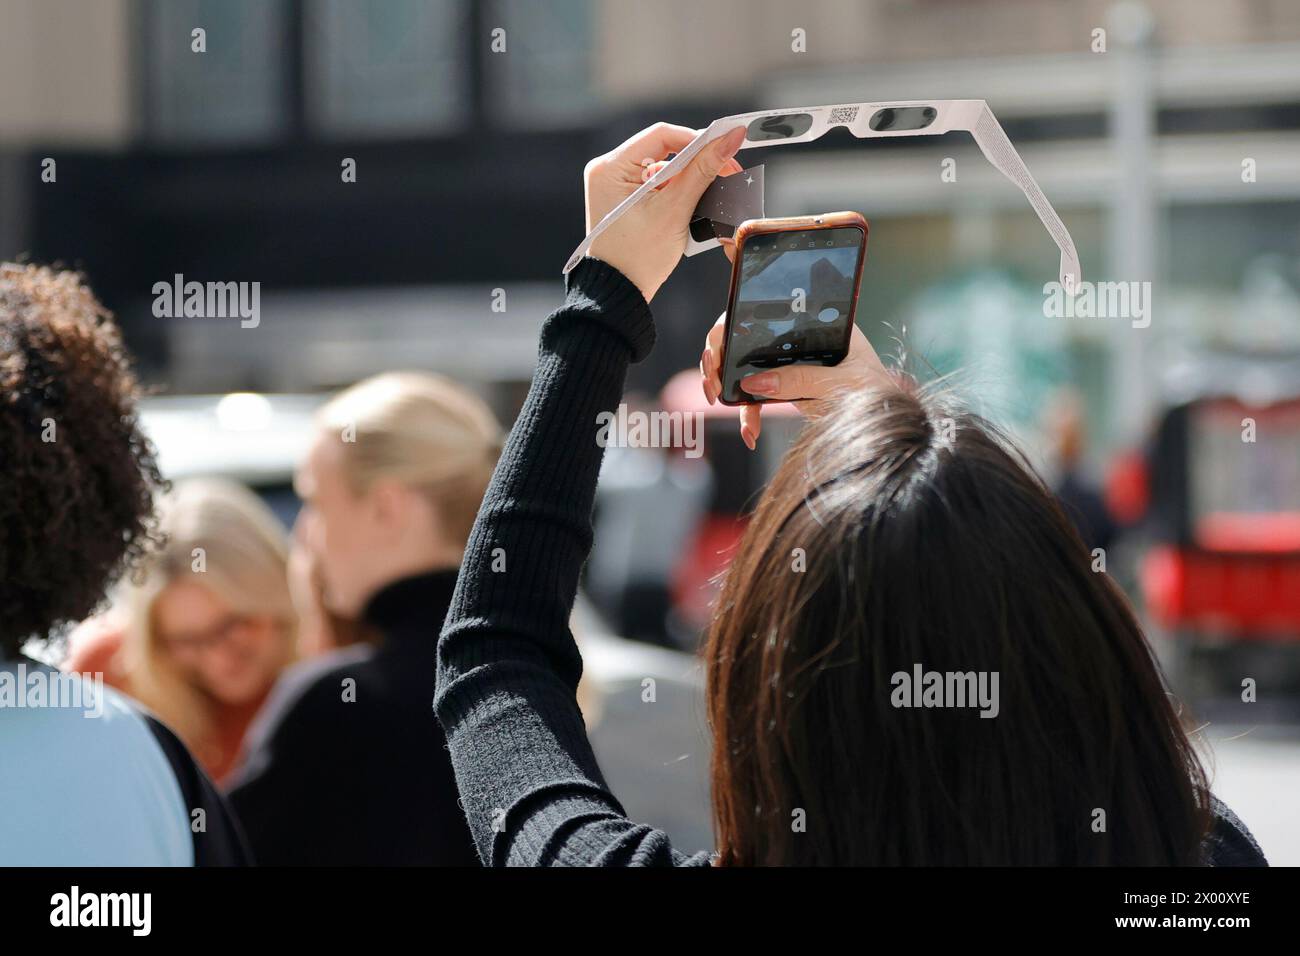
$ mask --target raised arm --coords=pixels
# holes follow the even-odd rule
[[[505,447],[468,542],[458,584],[439,643],[436,712],[445,730],[463,804],[481,857],[488,865],[706,865],[707,852],[688,857],[674,850],[663,832],[630,821],[600,774],[575,697],[582,663],[568,625],[580,573],[592,543],[591,514],[603,450],[597,443],[597,414],[617,410],[628,365],[648,354],[655,337],[648,301],[682,255],[690,213],[706,185],[727,166],[740,141],[734,136],[701,153],[687,169],[610,230],[566,279],[566,301],[543,324],[538,363],[528,396]],[[644,159],[659,160],[694,137],[694,130],[659,125],[645,131],[586,167],[588,225],[640,183]]]

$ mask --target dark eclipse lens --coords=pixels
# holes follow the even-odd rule
[[[813,115],[805,113],[768,116],[759,118],[751,122],[747,129],[747,139],[751,142],[766,141],[791,138],[806,133],[813,123]]]
[[[878,111],[873,115],[869,124],[871,130],[878,131],[916,130],[925,128],[932,124],[937,115],[937,110],[932,107],[900,107],[898,108],[885,108]]]

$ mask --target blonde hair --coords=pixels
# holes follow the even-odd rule
[[[502,432],[492,412],[478,397],[446,378],[421,372],[388,372],[364,380],[339,393],[317,413],[318,426],[341,437],[344,476],[355,493],[364,493],[379,479],[395,480],[426,495],[436,508],[450,543],[463,549],[502,447]]]
[[[182,481],[159,502],[160,531],[166,536],[163,546],[145,563],[143,579],[131,587],[122,604],[126,612],[124,659],[132,695],[158,714],[203,759],[214,745],[213,705],[207,696],[180,674],[153,632],[153,608],[158,597],[171,583],[197,583],[208,589],[235,613],[247,617],[269,617],[280,623],[281,666],[287,666],[296,655],[297,619],[291,602],[287,573],[288,543],[285,529],[266,504],[254,492],[234,482],[210,478]]]

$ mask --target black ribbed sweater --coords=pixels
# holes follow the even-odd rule
[[[438,647],[436,711],[445,731],[463,805],[481,859],[490,865],[706,866],[712,857],[707,851],[688,856],[673,849],[666,833],[631,821],[603,781],[575,697],[583,663],[568,626],[581,570],[592,544],[591,514],[603,450],[596,442],[598,414],[618,408],[629,363],[645,358],[655,341],[650,309],[638,289],[615,268],[587,256],[566,277],[567,300],[543,324],[536,372],[527,398],[506,445],[472,531]],[[1264,864],[1263,856],[1244,825],[1216,799],[1214,830],[1206,842],[1206,862],[1219,865]]]
[[[568,627],[581,569],[592,544],[591,514],[603,450],[596,443],[598,413],[615,409],[622,396],[627,366],[647,355],[654,342],[653,319],[641,293],[617,269],[587,256],[566,276],[567,300],[543,325],[537,367],[527,399],[508,439],[468,543],[460,576],[439,644],[436,710],[446,732],[463,804],[482,860],[494,864],[707,865],[707,852],[688,858],[672,850],[665,833],[629,821],[606,785],[590,746],[575,694],[583,663]]]

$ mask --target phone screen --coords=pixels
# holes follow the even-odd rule
[[[739,387],[739,380],[748,375],[795,362],[835,364],[844,357],[849,339],[860,255],[866,234],[859,228],[847,227],[758,234],[747,239],[742,247],[739,278],[731,313],[723,364],[723,400],[732,402],[763,401],[761,397],[751,396]]]

